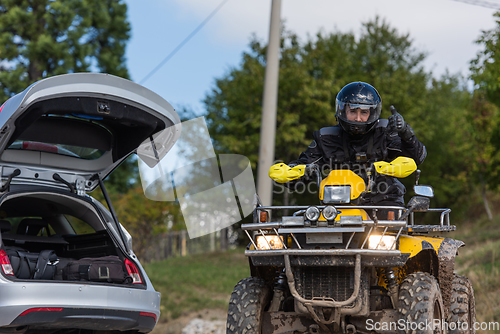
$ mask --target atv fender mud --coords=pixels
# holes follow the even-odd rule
[[[452,288],[455,260],[459,248],[465,245],[465,243],[461,241],[449,238],[430,237],[422,236],[407,236],[405,235],[400,237],[400,249],[402,253],[410,253],[410,260],[420,254],[431,252],[437,257],[438,263],[438,269],[437,273],[431,272],[431,274],[434,274],[438,280],[442,296],[445,312],[447,317],[451,301]],[[428,260],[432,263],[432,259]]]

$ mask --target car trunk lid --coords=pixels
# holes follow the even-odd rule
[[[4,180],[18,168],[21,172],[13,181],[17,183],[40,184],[69,189],[68,184],[73,185],[80,192],[92,191],[99,183],[99,179],[103,179],[126,158],[146,142],[156,140],[155,145],[150,145],[153,149],[156,160],[161,159],[173,145],[180,135],[180,120],[173,107],[161,97],[145,88],[128,80],[106,74],[90,73],[75,73],[52,77],[36,82],[21,93],[11,98],[0,107],[0,163]],[[60,179],[55,179],[54,174],[60,175]]]

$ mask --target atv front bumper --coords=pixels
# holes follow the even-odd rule
[[[287,249],[285,250],[246,250],[244,254],[250,258],[254,266],[264,266],[285,267],[285,258],[288,258],[292,266],[355,266],[356,258],[357,254],[361,256],[361,267],[399,267],[405,264],[410,255],[409,253],[402,253],[398,250],[379,250],[357,249],[328,249],[330,250],[314,249],[307,250],[301,249]]]

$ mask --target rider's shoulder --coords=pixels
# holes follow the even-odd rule
[[[339,125],[335,125],[337,126],[324,127],[319,130],[320,137],[321,136],[328,136],[326,135],[335,136],[339,136],[341,132],[341,129]]]

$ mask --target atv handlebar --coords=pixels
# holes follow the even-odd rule
[[[317,184],[319,188],[322,180],[322,174],[319,166],[315,164],[307,164],[305,170],[305,175],[310,175],[314,173],[316,174],[317,180]]]

